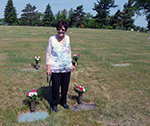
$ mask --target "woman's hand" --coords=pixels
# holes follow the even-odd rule
[[[50,65],[47,65],[47,69],[46,74],[51,75],[52,73],[50,69]]]
[[[75,71],[76,69],[74,65],[72,65],[72,70]]]
[[[51,74],[52,74],[51,70],[49,69],[47,69],[46,74],[50,75]]]

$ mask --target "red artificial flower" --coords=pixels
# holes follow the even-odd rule
[[[36,92],[37,94],[37,91],[36,90],[32,90],[28,92]]]
[[[84,88],[80,87],[80,90],[83,91],[83,89]]]
[[[29,96],[29,92],[28,91],[27,96]]]
[[[82,91],[83,91],[83,87],[79,86],[77,86],[77,89],[81,90]]]

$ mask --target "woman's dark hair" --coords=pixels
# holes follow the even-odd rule
[[[61,20],[57,23],[56,28],[59,29],[57,28],[62,28],[63,25],[65,27],[65,31],[67,31],[68,27],[68,23],[66,21],[62,20]]]

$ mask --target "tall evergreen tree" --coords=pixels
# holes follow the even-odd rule
[[[129,27],[133,27],[134,26],[133,22],[134,24],[134,19],[131,18],[136,14],[134,14],[133,5],[133,0],[129,0],[127,1],[129,2],[124,4],[123,15],[122,19],[123,21],[123,25],[124,29],[128,30],[126,29]]]
[[[133,0],[135,4],[134,5],[134,6],[136,9],[141,10],[150,11],[150,0]]]
[[[38,15],[38,11],[36,11],[36,7],[31,5],[30,3],[26,5],[25,9],[22,10],[23,14],[21,14],[21,21],[25,22],[27,24],[25,25],[30,25],[31,26],[33,21],[36,21],[39,14]]]
[[[123,23],[121,21],[120,14],[121,14],[120,10],[116,10],[118,11],[113,15],[109,17],[109,25],[113,27],[115,30],[116,26],[121,26],[119,27],[123,26]]]
[[[144,12],[145,15],[146,13],[146,19],[148,22],[148,26],[147,26],[149,29],[150,31],[150,0],[133,0],[135,4],[134,3],[134,8],[136,11],[138,15],[139,13],[139,11],[143,10]]]
[[[124,7],[123,11],[118,10],[114,15],[110,17],[110,21],[111,27],[112,25],[115,29],[116,26],[120,26],[121,29],[122,27],[127,30],[129,26],[130,27],[134,27],[134,26],[133,22],[134,24],[134,19],[131,18],[134,16],[133,2],[132,0],[128,0],[128,3],[125,3],[123,7]]]
[[[53,12],[52,12],[50,4],[49,3],[46,7],[46,9],[44,13],[44,16],[43,21],[44,25],[51,26],[53,24],[54,18]]]
[[[83,9],[83,5],[79,5],[81,6],[77,6],[75,10],[74,9],[76,20],[76,24],[78,28],[80,24],[81,25],[82,22],[83,24],[84,17],[86,13],[82,11],[85,9]]]
[[[13,1],[12,0],[8,0],[4,11],[4,16],[5,22],[9,24],[10,25],[14,24],[15,23],[16,25],[17,21],[17,15],[16,10],[13,4]]]
[[[147,27],[150,31],[150,15],[149,13],[146,17],[146,19],[148,23]]]
[[[61,20],[67,20],[67,10],[65,9],[61,10],[63,11],[59,10],[56,15],[56,19],[55,26],[56,24],[57,23]]]
[[[68,22],[70,28],[71,27],[74,25],[75,25],[76,22],[76,18],[75,13],[73,9],[74,8],[71,8],[68,13],[68,17],[69,23]]]
[[[122,11],[118,10],[117,11],[113,17],[114,18],[114,22],[113,26],[116,27],[116,26],[120,26],[120,29],[122,29],[124,25],[124,23],[128,21],[128,19],[123,17],[126,17],[124,15],[126,14]]]
[[[63,21],[64,20],[68,19],[67,18],[67,10],[65,9],[63,9],[61,13]]]
[[[43,26],[43,24],[42,20],[44,16],[43,17],[43,13],[39,12],[36,14],[36,21],[35,19],[32,23],[33,26]]]
[[[93,10],[97,12],[96,16],[92,18],[95,18],[97,23],[101,23],[101,27],[103,30],[103,25],[107,23],[107,17],[109,16],[110,8],[114,8],[118,6],[116,5],[115,4],[115,0],[97,0],[97,4],[95,3],[94,2],[94,6]]]
[[[88,12],[85,16],[84,23],[84,27],[90,27],[90,20],[92,20],[93,15],[89,13]]]
[[[59,10],[56,15],[56,22],[54,23],[58,23],[62,18],[61,11]]]

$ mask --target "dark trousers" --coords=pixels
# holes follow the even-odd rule
[[[66,72],[68,73],[52,73],[52,100],[51,105],[53,106],[51,107],[56,106],[59,104],[59,89],[61,85],[61,97],[60,102],[61,104],[66,103],[67,99],[67,94],[70,81],[70,78],[71,72]]]

